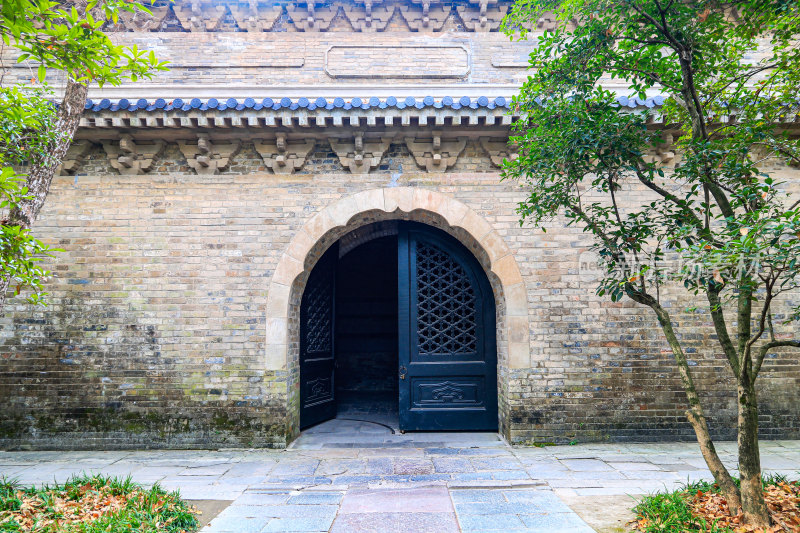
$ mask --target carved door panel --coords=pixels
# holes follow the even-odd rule
[[[497,430],[497,411],[495,308],[491,287],[479,263],[465,247],[446,233],[420,224],[406,223],[400,227],[398,243],[399,305],[399,406],[401,430]]]
[[[301,301],[300,324],[300,426],[304,428],[335,417],[336,409],[334,374],[335,342],[335,288],[338,242],[325,253],[311,272]]]

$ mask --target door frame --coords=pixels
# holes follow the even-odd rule
[[[286,417],[276,424],[281,427],[277,442],[287,444],[299,435],[299,305],[310,271],[318,259],[331,244],[347,233],[373,222],[400,220],[418,221],[446,231],[475,253],[494,290],[497,316],[498,390],[500,433],[507,439],[513,439],[516,429],[525,429],[512,423],[509,398],[508,379],[515,371],[529,368],[546,356],[531,352],[527,277],[523,277],[517,259],[518,252],[512,252],[499,228],[513,232],[517,226],[509,222],[488,222],[484,214],[454,197],[452,192],[444,193],[427,186],[369,188],[329,201],[320,197],[313,202],[314,213],[309,215],[295,227],[288,243],[282,246],[283,253],[271,265],[273,272],[268,282],[264,329],[266,341],[258,370],[266,372],[265,381],[270,384],[264,401]]]
[[[497,369],[496,311],[494,293],[488,278],[476,257],[469,249],[451,235],[431,225],[412,221],[398,221],[397,247],[398,251],[397,283],[398,287],[398,360],[399,372],[397,401],[400,429],[413,431],[456,430],[496,431],[499,426]],[[440,249],[451,257],[464,271],[477,295],[476,333],[479,343],[475,348],[481,356],[480,360],[453,360],[453,366],[447,368],[427,366],[428,371],[434,370],[443,377],[465,380],[480,376],[484,379],[475,382],[479,388],[477,393],[482,400],[480,408],[444,408],[411,414],[410,375],[408,381],[404,380],[406,365],[412,369],[411,356],[418,351],[418,331],[411,329],[418,316],[418,292],[409,285],[417,273],[411,271],[417,258],[409,247],[426,241]],[[329,274],[332,294],[330,327],[331,341],[331,398],[319,412],[311,414],[305,400],[307,396],[304,369],[311,367],[304,357],[306,350],[306,318],[309,311],[305,308],[308,283],[301,296],[300,313],[300,363],[299,368],[301,429],[335,418],[338,409],[335,388],[335,363],[337,339],[336,326],[336,284],[339,243],[338,238],[309,273],[309,283],[313,276],[324,274],[316,268],[333,269]],[[470,425],[470,414],[482,417],[480,422]],[[419,359],[415,357],[414,367],[421,368]]]

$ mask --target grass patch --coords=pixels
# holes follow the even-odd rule
[[[97,475],[72,476],[65,484],[25,488],[12,480],[0,479],[0,532],[51,533],[184,533],[195,531],[198,527],[195,510],[182,501],[177,492],[168,493],[157,485],[146,489],[129,478],[121,479]]]
[[[637,518],[632,523],[634,530],[649,533],[695,532],[710,533],[746,533],[758,531],[756,529],[743,524],[743,516],[730,516],[728,505],[716,484],[702,481],[687,484],[682,488],[672,492],[658,493],[643,498],[633,510]],[[767,475],[762,478],[765,497],[774,525],[768,532],[800,532],[800,481],[789,482],[785,476]]]

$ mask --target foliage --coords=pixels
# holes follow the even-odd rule
[[[0,87],[0,155],[3,163],[17,166],[28,165],[35,161],[45,160],[49,155],[49,146],[60,138],[56,128],[56,109],[52,102],[53,94],[47,89],[32,87]]]
[[[165,63],[158,61],[152,51],[148,53],[137,48],[115,45],[102,29],[110,22],[117,23],[120,12],[149,11],[138,3],[125,0],[79,0],[64,2],[45,0],[5,0],[0,6],[0,33],[6,46],[12,46],[19,52],[18,61],[31,64],[41,85],[45,82],[49,70],[55,70],[65,75],[67,82],[60,110],[55,103],[57,98],[43,85],[36,87],[37,79],[32,79],[32,86],[0,88],[0,208],[4,218],[0,230],[0,305],[4,300],[6,287],[15,287],[18,295],[24,286],[33,289],[27,300],[43,304],[42,283],[48,273],[37,265],[39,260],[57,250],[49,248],[31,236],[30,227],[46,197],[52,177],[64,156],[77,126],[77,117],[83,110],[87,85],[91,83],[117,85],[124,81],[151,77],[154,72],[165,69]],[[23,176],[13,169],[22,167],[27,171]]]
[[[800,54],[788,43],[790,25],[799,21],[796,8],[790,15],[764,14],[762,10],[780,10],[790,3],[776,0],[738,21],[729,19],[712,1],[669,2],[667,26],[673,33],[674,46],[647,21],[659,15],[652,1],[573,0],[561,3],[558,13],[563,25],[541,36],[530,61],[537,67],[515,101],[525,118],[517,124],[519,135],[512,140],[523,147],[520,157],[506,166],[506,176],[525,180],[532,195],[519,207],[523,218],[539,224],[562,211],[571,224],[581,225],[597,237],[597,250],[608,268],[597,291],[617,300],[636,286],[655,290],[668,279],[677,279],[694,292],[718,290],[722,298],[733,297],[743,284],[755,290],[770,282],[779,293],[798,287],[796,259],[800,250],[800,208],[784,205],[785,188],[765,173],[764,160],[775,155],[800,162],[800,143],[786,130],[776,129],[773,122],[796,111],[785,103],[795,99],[800,77]],[[675,142],[684,159],[670,169],[648,158],[648,148],[664,143],[663,132],[647,127],[657,113],[665,124],[678,124]],[[633,112],[621,111],[615,91],[603,88],[621,78],[632,94],[643,98],[655,91],[669,93],[662,109]],[[554,4],[547,0],[518,1],[507,24],[519,26]],[[782,29],[774,39],[772,53],[755,67],[749,59],[768,24]],[[627,210],[618,197],[638,185],[653,191],[651,202]],[[686,87],[680,54],[689,55],[692,84]],[[739,2],[741,10],[754,10],[754,2]],[[694,121],[707,130],[707,135],[696,135]],[[678,267],[663,264],[669,257],[680,260]],[[582,22],[570,30],[568,21],[579,18]],[[735,111],[737,121],[721,121]]]
[[[709,467],[735,508],[742,504],[749,523],[769,525],[768,513],[756,481],[760,476],[757,433],[758,421],[755,381],[770,350],[800,346],[789,327],[781,331],[775,324],[774,300],[797,295],[800,284],[800,201],[790,202],[786,185],[769,174],[776,161],[800,164],[800,133],[789,125],[798,114],[800,77],[800,1],[789,0],[517,0],[504,24],[507,33],[525,35],[546,12],[555,12],[556,28],[544,32],[530,58],[531,74],[513,103],[521,118],[515,123],[518,157],[504,165],[504,177],[523,181],[529,195],[518,207],[521,219],[543,227],[557,215],[590,234],[601,265],[597,293],[616,301],[627,298],[652,309],[671,348],[688,401],[688,414]],[[738,394],[739,466],[742,482],[740,495],[714,448],[672,307],[678,286],[698,297],[690,310],[707,315],[736,381]],[[621,91],[633,98],[661,95],[663,106],[629,108],[618,100]],[[800,320],[800,305],[791,311],[782,317],[785,322]],[[732,323],[726,311],[737,314]]]
[[[24,286],[33,290],[27,293],[27,300],[32,303],[44,303],[45,294],[42,285],[50,273],[38,265],[44,256],[50,256],[51,252],[58,251],[45,245],[31,235],[30,231],[17,225],[0,224],[0,276],[14,286],[18,296]],[[23,179],[14,175],[12,167],[3,167],[0,171],[0,209],[10,209],[16,206],[25,196],[26,190]]]
[[[18,166],[29,165],[33,162],[46,162],[50,155],[49,146],[60,134],[54,126],[56,119],[55,107],[49,99],[50,93],[36,88],[23,89],[16,87],[0,88],[0,212],[7,213],[29,197],[24,176],[18,174],[12,166],[2,166],[6,164]],[[43,282],[49,273],[38,266],[41,259],[55,251],[34,238],[28,229],[4,221],[0,226],[0,277],[9,281],[18,295],[24,286],[33,290],[27,293],[27,299],[32,303],[44,303]]]
[[[108,21],[117,23],[120,12],[150,11],[139,3],[122,0],[93,0],[70,2],[61,2],[49,0],[4,0],[1,10],[0,32],[6,45],[13,44],[21,53],[17,61],[35,60],[38,64],[37,75],[40,82],[44,81],[48,68],[65,72],[69,78],[77,82],[118,85],[127,78],[133,81],[151,76],[153,71],[165,69],[165,63],[157,60],[154,53],[140,50],[135,46],[116,46],[102,30]]]
[[[643,498],[633,509],[636,517],[633,523],[635,530],[650,533],[663,533],[679,531],[695,531],[709,533],[736,533],[754,531],[743,523],[741,516],[730,516],[727,510],[727,504],[717,485],[704,481],[686,484],[683,488],[670,492],[655,493]],[[776,532],[791,531],[800,528],[800,482],[790,482],[782,475],[769,475],[762,478],[762,485],[768,505],[779,522],[771,530]]]
[[[156,485],[148,489],[132,482],[130,477],[124,480],[98,475],[80,475],[72,478],[62,485],[44,486],[40,488],[24,488],[11,481],[0,479],[0,531],[34,532],[95,533],[128,533],[132,531],[143,533],[176,533],[196,530],[198,526],[194,510],[181,500],[177,492],[168,493]]]

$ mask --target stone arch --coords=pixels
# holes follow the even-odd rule
[[[312,217],[294,236],[278,262],[269,286],[266,309],[266,368],[268,372],[285,373],[287,381],[287,434],[290,438],[298,432],[299,400],[295,391],[299,376],[298,315],[305,280],[321,255],[329,246],[349,231],[380,220],[418,220],[444,229],[472,250],[484,268],[494,290],[497,310],[498,379],[506,379],[510,370],[528,367],[530,360],[529,324],[526,288],[514,255],[491,224],[463,203],[436,191],[413,187],[397,187],[363,191],[343,198],[324,208]],[[507,422],[503,413],[505,401],[500,401],[501,430],[507,430]],[[507,383],[498,383],[500,392],[507,389]]]

